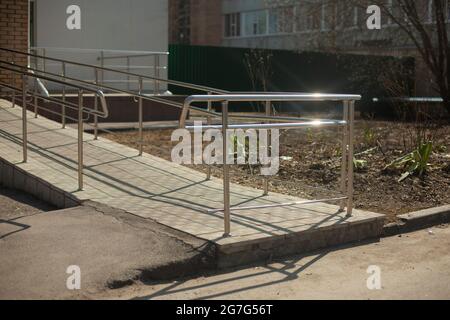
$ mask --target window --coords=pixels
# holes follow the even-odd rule
[[[381,21],[382,25],[390,25],[392,24],[392,20],[391,16],[386,13],[382,12],[381,15]],[[393,1],[391,0],[386,0],[385,3],[386,9],[392,14],[394,14]]]
[[[307,3],[303,6],[305,6],[305,10],[303,12],[303,17],[305,25],[305,30],[318,30],[321,28],[322,6],[321,4]]]
[[[337,28],[349,28],[353,27],[358,26],[359,22],[359,12],[358,7],[353,5],[352,1],[347,0],[339,1],[337,5],[335,21]]]
[[[30,22],[29,29],[29,42],[31,47],[35,47],[36,45],[36,35],[35,33],[36,29],[35,24],[36,14],[36,9],[35,0],[31,1],[30,2],[29,11],[30,9],[29,16],[30,17],[29,24]]]
[[[335,29],[337,24],[336,9],[337,11],[337,4],[329,2],[324,2],[321,7],[321,30],[323,31]]]
[[[273,34],[282,33],[289,33],[293,32],[294,16],[294,7],[283,7],[281,8],[274,8],[269,11],[269,33]]]
[[[360,23],[360,9],[358,7],[354,7],[353,12],[354,10],[353,21],[353,27],[358,27]]]
[[[447,20],[450,21],[450,0],[448,0],[446,3],[446,4]]]
[[[340,29],[344,27],[346,24],[345,20],[346,22],[348,15],[347,9],[348,11],[348,5],[347,1],[343,0],[337,2],[336,15],[336,29]]]
[[[245,28],[244,28],[246,36],[267,34],[267,11],[265,10],[260,10],[262,11],[247,12],[244,14]]]
[[[296,7],[295,24],[295,31],[298,32],[305,31],[306,29],[305,17],[306,17],[305,13],[305,9],[303,5],[302,6],[298,6]]]
[[[432,23],[436,21],[436,17],[434,9],[434,5],[433,0],[428,0],[428,23]]]
[[[226,14],[225,17],[225,37],[237,37],[241,35],[241,18],[240,13],[234,13],[230,14]]]

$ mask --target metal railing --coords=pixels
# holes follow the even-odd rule
[[[45,47],[30,47],[31,53],[45,57],[62,58],[69,60],[75,60],[71,57],[75,55],[77,61],[93,65],[97,64],[102,67],[105,67],[117,70],[124,70],[129,73],[133,70],[138,72],[143,75],[148,75],[160,78],[161,71],[167,71],[168,56],[169,52],[157,51],[141,51],[119,50],[93,49],[65,48]],[[125,87],[129,90],[132,84],[138,86],[138,81],[126,76],[124,79],[111,78],[105,77],[105,73],[102,71],[99,78],[101,83],[106,83],[125,84]],[[36,67],[41,66],[43,71],[59,65],[47,62],[46,59],[33,59],[33,63]],[[159,83],[154,82],[154,89],[155,94],[160,92]],[[87,73],[84,76],[84,80],[90,81],[91,74]]]
[[[231,236],[231,211],[235,211],[309,204],[334,201],[340,201],[340,210],[347,208],[347,216],[351,216],[353,208],[353,166],[354,146],[353,146],[355,101],[360,100],[362,96],[356,95],[318,94],[244,94],[212,95],[196,95],[188,97],[185,101],[180,120],[180,127],[194,130],[222,129],[223,147],[222,151],[223,157],[223,186],[224,208],[208,210],[210,213],[219,212],[224,212],[224,236]],[[227,129],[292,129],[314,127],[320,126],[343,126],[342,151],[340,191],[342,196],[334,198],[293,202],[268,205],[252,206],[242,206],[230,207],[230,179],[229,164],[227,164]],[[291,122],[275,117],[266,117],[264,123],[229,124],[228,106],[229,102],[265,102],[267,115],[272,102],[285,102],[287,101],[295,102],[306,101],[338,101],[343,103],[343,120],[312,120],[304,119]],[[222,102],[222,125],[195,126],[186,126],[186,117],[193,102]],[[268,178],[265,176],[264,195],[268,194]],[[257,121],[263,119],[260,117],[252,117]],[[251,120],[251,115],[246,119]]]
[[[230,207],[230,190],[229,167],[225,162],[223,166],[224,198],[224,208],[208,210],[211,212],[224,212],[224,235],[230,235],[231,211],[303,204],[334,201],[340,201],[340,210],[347,208],[347,215],[351,216],[353,205],[353,134],[355,101],[360,100],[360,95],[353,95],[290,93],[231,93],[227,91],[214,88],[165,79],[146,76],[139,74],[71,61],[32,54],[10,49],[0,48],[0,52],[6,52],[12,54],[12,61],[0,60],[0,69],[36,79],[35,91],[31,92],[26,85],[21,89],[0,82],[0,85],[13,91],[13,105],[16,92],[21,92],[23,97],[24,138],[24,161],[26,161],[26,96],[34,96],[35,117],[39,108],[61,116],[62,127],[65,126],[66,118],[76,121],[78,125],[78,159],[79,189],[83,189],[83,132],[84,114],[94,117],[94,139],[98,138],[98,131],[110,132],[98,127],[98,117],[107,118],[108,114],[104,91],[119,93],[133,97],[138,106],[139,138],[139,155],[143,154],[143,101],[147,100],[157,102],[169,106],[181,108],[180,126],[195,130],[196,126],[186,126],[187,115],[198,115],[206,118],[207,125],[201,127],[205,129],[212,128],[224,130],[233,129],[291,129],[321,126],[340,126],[344,128],[342,143],[341,181],[340,188],[342,196],[330,199],[311,200],[262,206]],[[337,101],[343,103],[343,120],[314,120],[303,118],[272,116],[272,102],[295,102],[306,101]],[[194,95],[189,97],[182,103],[168,100],[158,96],[145,94],[145,81],[152,80],[207,93],[207,95]],[[137,91],[115,88],[99,81],[100,72],[112,72],[136,78],[139,84]],[[228,102],[265,102],[265,115],[228,114]],[[19,66],[14,63],[15,55],[24,55],[31,59],[40,59],[60,63],[61,73],[56,73],[27,66]],[[65,71],[68,65],[90,68],[94,74],[94,80],[90,81],[68,76]],[[62,99],[57,99],[45,93],[46,89],[42,81],[54,82],[62,85]],[[95,97],[94,110],[83,107],[83,91],[94,93]],[[61,105],[61,113],[38,106],[37,98],[52,102]],[[66,101],[66,94],[71,89],[75,89],[78,93],[78,104]],[[72,118],[65,113],[66,107],[78,110],[78,118]],[[213,102],[220,102],[222,106],[222,112],[213,111]],[[269,187],[268,178],[264,179],[264,194],[268,195]],[[218,118],[222,120],[222,125],[212,125],[212,118]],[[254,122],[232,124],[228,122],[232,119]],[[207,173],[207,179],[211,178],[211,169],[209,165]],[[98,111],[98,100],[100,99],[102,110]],[[196,103],[206,104],[206,108],[194,104]],[[226,133],[224,139],[224,149],[226,146]],[[37,91],[45,92],[39,95]]]
[[[60,64],[60,73],[50,72],[44,67],[41,69],[35,67],[27,66],[27,70],[36,74],[63,80],[62,91],[62,100],[66,102],[66,96],[67,92],[66,84],[74,83],[84,85],[92,85],[100,89],[104,92],[119,93],[134,98],[138,106],[139,139],[138,137],[139,151],[140,156],[143,152],[143,100],[153,101],[165,105],[179,108],[183,108],[183,104],[179,102],[169,100],[159,96],[145,94],[145,83],[152,81],[156,83],[164,83],[182,88],[194,90],[211,94],[225,94],[230,92],[210,87],[153,77],[99,66],[34,54],[6,48],[0,48],[0,52],[10,54],[11,61],[0,60],[0,65],[16,66],[15,61],[16,55],[25,56],[29,59],[38,59]],[[139,84],[137,91],[117,88],[101,82],[101,72],[114,73],[137,79]],[[87,68],[91,70],[94,80],[90,81],[68,76],[66,70],[68,66],[76,66],[82,68]],[[195,113],[200,115],[221,116],[211,111],[211,106],[208,104],[208,110],[201,108],[190,108]],[[97,116],[94,115],[94,136],[97,140],[99,131],[103,131],[107,133],[112,133],[108,130],[99,128]],[[63,128],[66,126],[66,117],[65,106],[62,105],[61,123]],[[41,63],[45,66],[47,64]]]
[[[125,69],[129,74],[133,70],[152,69],[154,78],[161,78],[160,73],[160,69],[167,70],[167,67],[161,66],[161,57],[169,56],[169,52],[152,52],[136,53],[122,55],[106,56],[104,52],[102,51],[100,56],[97,59],[102,67],[105,67],[105,61],[118,61],[125,60],[126,65],[109,65],[106,67],[110,68]],[[133,59],[141,58],[145,58],[149,57],[153,60],[152,62],[153,64],[148,66],[134,65],[132,63]],[[156,94],[160,92],[159,82],[154,82],[154,93]],[[127,78],[127,89],[130,90],[132,81],[129,75]],[[104,73],[101,78],[104,79]]]
[[[78,150],[78,159],[77,163],[78,179],[78,190],[83,190],[84,183],[83,178],[83,170],[84,166],[83,161],[84,156],[83,145],[84,121],[88,120],[82,116],[86,115],[107,118],[109,114],[105,96],[102,91],[91,87],[69,83],[62,80],[36,74],[25,67],[14,65],[11,67],[0,65],[0,69],[7,71],[11,74],[14,80],[18,74],[22,80],[22,88],[15,87],[15,84],[11,85],[0,81],[0,86],[8,90],[12,91],[12,107],[14,107],[17,99],[16,93],[20,93],[22,98],[22,141],[23,161],[25,164],[28,160],[28,123],[27,110],[29,105],[34,106],[35,118],[39,109],[43,109],[51,113],[56,113],[56,112],[38,105],[38,99],[53,102],[65,108],[73,109],[77,111],[77,118],[70,118],[77,122],[78,128],[77,146]],[[57,99],[49,95],[47,90],[43,84],[42,80],[69,86],[77,90],[78,94],[78,103],[73,103]],[[93,109],[84,107],[83,100],[85,92],[93,93],[96,100],[99,98],[101,110]],[[30,90],[29,83],[30,78],[34,79],[36,84],[34,90]],[[33,102],[26,100],[29,96]]]
[[[440,104],[444,102],[444,100],[440,97],[393,97],[388,98],[373,98],[372,101],[376,103],[379,102],[393,102],[412,103],[422,103],[420,104],[435,103]]]

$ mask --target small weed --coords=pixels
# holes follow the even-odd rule
[[[395,160],[391,163],[385,167],[385,169],[392,168],[402,168],[406,170],[398,180],[400,182],[404,180],[413,174],[417,174],[421,177],[426,170],[428,166],[428,162],[432,152],[433,148],[432,142],[428,142],[423,144],[419,147],[410,153]]]
[[[364,130],[363,134],[364,144],[367,146],[375,146],[377,142],[377,136],[373,128],[369,127],[365,127]]]
[[[368,163],[366,160],[359,160],[355,158],[353,158],[353,164],[355,169],[359,171],[363,171],[363,170],[367,169]]]

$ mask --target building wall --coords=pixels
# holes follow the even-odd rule
[[[155,51],[167,51],[168,43],[168,0],[162,0],[78,0],[36,0],[36,46],[49,47],[92,49],[130,50]],[[69,5],[78,5],[81,10],[81,30],[69,30],[66,26],[66,21],[69,15],[65,12]]]
[[[190,44],[190,18],[191,12],[190,7],[191,1],[183,0],[169,0],[169,44]]]
[[[225,31],[223,35],[222,45],[232,47],[280,49],[285,50],[337,52],[350,53],[387,55],[398,56],[411,56],[416,58],[416,94],[427,96],[437,94],[432,85],[432,78],[414,44],[402,29],[390,20],[386,14],[382,14],[382,30],[368,30],[366,23],[368,15],[363,8],[356,9],[352,6],[345,7],[344,1],[306,0],[288,0],[284,1],[272,0],[223,0],[222,5],[223,16],[239,14],[240,26],[240,34],[236,36],[227,36]],[[283,8],[290,8],[294,17],[290,21],[291,25],[288,32],[272,31],[274,20],[269,17],[276,9]],[[248,17],[255,12],[264,12],[266,17],[266,23],[263,34],[252,35],[248,33]],[[430,0],[416,0],[419,12],[425,19],[430,19],[429,8]],[[280,17],[279,22],[289,21],[287,18]],[[449,16],[448,30],[450,33],[450,9]],[[226,22],[223,30],[227,30]],[[322,6],[325,2],[329,6]],[[314,24],[313,28],[308,24]]]
[[[168,0],[57,0],[35,0],[35,42],[37,47],[46,49],[47,56],[90,64],[101,64],[99,59],[101,55],[112,56],[138,54],[137,51],[168,52]],[[152,68],[154,64],[153,57],[148,56],[144,58],[133,58],[130,63],[134,66],[143,66],[148,68],[130,69],[131,72],[152,76],[156,75]],[[66,22],[70,16],[67,11],[70,5],[77,5],[81,11],[81,29],[69,29]],[[118,89],[126,89],[127,76],[103,73],[103,77]],[[90,81],[94,80],[95,76],[92,70],[77,69],[68,67],[67,73],[72,76]],[[123,59],[106,59],[104,65],[115,69],[121,68],[126,71],[127,60]],[[61,73],[61,66],[48,64],[46,70]],[[160,60],[160,66],[167,66],[168,60],[164,55]],[[160,71],[159,77],[167,79],[167,69]],[[153,83],[149,82],[145,84],[145,90],[153,90]],[[133,90],[138,86],[137,79],[131,79]],[[116,52],[107,50],[121,50],[129,52]],[[160,89],[165,90],[166,86],[161,84]],[[43,55],[43,49],[37,52]]]
[[[191,0],[191,45],[207,45],[216,46],[221,44],[222,36],[222,23],[221,4],[221,0]]]
[[[169,24],[170,44],[177,44],[204,45],[217,46],[222,44],[222,25],[223,17],[221,9],[221,0],[170,0],[169,8],[170,8],[169,18],[170,22]]]
[[[8,48],[23,51],[27,51],[28,47],[28,0],[0,0],[0,47]],[[11,79],[11,73],[0,71],[0,81],[10,83]],[[14,62],[21,65],[27,65],[27,59],[23,57],[17,56],[14,58]],[[13,59],[11,55],[0,52],[1,59],[10,61]],[[19,86],[21,82],[17,76],[17,80],[15,85]]]

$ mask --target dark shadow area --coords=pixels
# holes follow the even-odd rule
[[[33,213],[44,211],[49,211],[56,210],[56,207],[33,196],[25,192],[19,190],[7,188],[0,184],[0,218],[9,213],[13,211],[15,216],[20,216],[27,215],[27,212]]]
[[[214,291],[214,293],[196,297],[197,300],[223,298],[227,295],[254,289],[263,289],[273,285],[298,279],[307,269],[332,252],[359,246],[366,245],[378,242],[380,240],[367,240],[334,247],[323,250],[314,251],[309,253],[257,264],[253,264],[237,268],[227,269],[213,272],[203,275],[206,279],[213,276],[231,274],[239,270],[254,268],[262,269],[261,271],[255,272],[240,276],[231,276],[225,279],[211,282],[206,284],[196,285],[184,288],[179,288],[184,284],[194,277],[180,279],[175,282],[168,283],[166,287],[152,294],[135,298],[132,300],[147,300],[159,297],[164,297],[176,293],[194,291],[206,288]],[[223,284],[237,282],[243,279],[248,279],[251,278],[255,280],[253,285],[227,290],[220,289]],[[259,277],[276,273],[280,274],[282,278],[278,280],[264,281],[260,281]],[[157,284],[153,281],[146,281],[143,278],[142,283],[149,286]],[[274,264],[280,265],[278,268]]]
[[[17,227],[18,229],[4,234],[0,233],[0,240],[1,240],[11,235],[25,230],[31,227],[28,225],[20,223],[13,221],[17,219],[10,220],[6,220],[0,219],[0,225],[3,224],[8,224],[12,226]]]
[[[0,239],[3,239],[13,234],[29,229],[31,226],[17,222],[21,218],[32,216],[57,209],[57,208],[26,193],[18,190],[4,187],[0,185],[0,226],[9,225],[16,228],[15,230],[6,233],[0,232]]]

